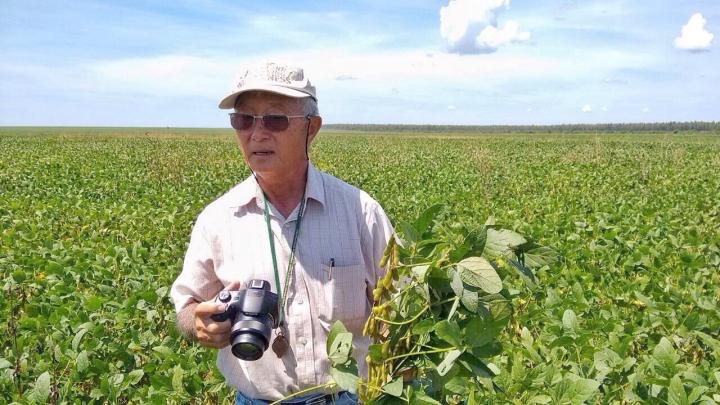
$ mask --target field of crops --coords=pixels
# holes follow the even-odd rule
[[[502,352],[488,361],[495,375],[493,389],[483,391],[488,403],[720,403],[720,134],[414,134],[323,132],[309,153],[316,166],[371,193],[384,207],[393,222],[411,221],[424,209],[442,202],[439,227],[481,224],[489,218],[559,252],[560,260],[537,271],[538,287],[530,289],[517,278],[506,277],[503,294],[512,301],[513,319],[501,336]],[[0,403],[174,402],[225,403],[232,395],[214,366],[214,352],[187,343],[176,333],[168,289],[179,271],[193,221],[204,206],[248,175],[230,130],[0,129],[0,264],[2,292],[0,308]]]

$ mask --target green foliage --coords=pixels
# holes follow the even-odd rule
[[[406,385],[402,392],[416,403],[435,404],[434,393],[441,389],[474,403],[555,403],[560,400],[612,403],[720,402],[720,198],[720,138],[715,134],[587,134],[536,135],[321,133],[310,152],[315,165],[367,191],[381,203],[397,228],[411,241],[403,222],[418,230],[414,240],[422,240],[432,222],[418,219],[428,208],[443,203],[444,209],[433,214],[440,226],[435,232],[452,242],[451,261],[484,255],[472,248],[483,243],[479,223],[492,214],[509,230],[531,239],[515,261],[512,256],[494,270],[504,283],[499,296],[514,309],[507,328],[475,321],[462,326],[459,341],[468,346],[429,393]],[[49,381],[48,403],[145,403],[226,402],[232,395],[214,366],[214,351],[186,343],[174,329],[174,312],[166,291],[179,270],[192,223],[203,207],[248,175],[230,130],[0,129],[0,403],[42,399]],[[461,278],[443,278],[430,266],[419,264],[408,271],[461,296],[452,320],[458,321],[458,312],[480,312],[487,306],[501,314],[504,306],[488,304],[487,292]],[[469,391],[453,368],[475,372],[478,384]],[[435,335],[433,322],[417,322],[410,331],[415,336]],[[400,309],[410,316],[421,309],[408,305]],[[381,387],[396,393],[396,379]],[[371,354],[382,360],[382,347],[371,348]],[[442,352],[433,361],[436,367],[449,355]],[[533,243],[557,249],[556,256]],[[498,347],[484,343],[490,338],[499,343]],[[486,368],[469,359],[481,358]]]
[[[412,226],[406,222],[400,233],[404,242],[390,241],[380,265],[388,266],[386,274],[377,284],[373,292],[375,304],[363,332],[371,337],[372,350],[368,358],[368,382],[359,381],[361,401],[370,404],[392,403],[400,399],[413,404],[421,396],[443,403],[453,402],[481,389],[482,384],[489,385],[498,368],[486,360],[502,352],[499,337],[513,314],[498,271],[511,259],[526,278],[534,278],[532,271],[523,264],[522,254],[529,243],[524,237],[513,231],[501,228],[491,219],[477,227],[444,228],[431,220],[441,212],[437,205],[423,212]],[[575,399],[585,394],[587,384],[581,384],[573,380],[570,385]],[[403,390],[401,384],[403,374],[409,372],[414,375],[413,389]],[[549,255],[552,250],[544,249]]]

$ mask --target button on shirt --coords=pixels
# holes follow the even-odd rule
[[[296,252],[296,263],[291,276],[285,307],[285,314],[290,348],[281,359],[269,348],[258,361],[242,361],[233,356],[229,346],[218,351],[217,364],[227,383],[247,396],[258,399],[275,400],[300,390],[330,381],[326,344],[328,332],[334,321],[339,320],[353,333],[353,352],[362,375],[366,374],[365,358],[370,340],[360,334],[372,306],[372,289],[385,270],[378,266],[393,229],[381,206],[366,193],[330,175],[317,170],[309,162],[306,189],[306,202]],[[262,192],[254,177],[250,177],[204,208],[195,223],[181,273],[172,286],[171,296],[178,312],[191,302],[212,300],[223,287],[236,280],[244,284],[251,279],[266,279],[277,294],[264,214]],[[281,289],[284,283],[299,206],[286,219],[269,203],[271,226],[275,245]],[[335,264],[330,271],[331,259]],[[270,338],[276,336],[277,328]]]

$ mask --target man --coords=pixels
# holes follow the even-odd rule
[[[325,347],[329,328],[338,319],[354,334],[353,352],[364,375],[369,340],[360,333],[372,306],[372,290],[384,271],[378,264],[392,232],[391,224],[379,204],[364,192],[316,169],[308,160],[307,150],[321,128],[322,120],[318,113],[316,91],[301,69],[269,63],[244,71],[232,93],[220,101],[219,108],[235,110],[230,117],[242,154],[253,175],[206,207],[198,217],[192,232],[182,271],[171,288],[171,296],[176,306],[178,329],[201,345],[218,349],[217,365],[229,384],[238,390],[237,404],[265,403],[329,381],[329,364]],[[242,361],[233,355],[229,346],[230,321],[216,322],[210,316],[222,312],[226,307],[213,301],[221,290],[237,290],[253,279],[266,280],[278,296],[281,326],[271,332],[271,348],[255,361]],[[300,403],[358,403],[354,395],[328,390],[301,397]]]

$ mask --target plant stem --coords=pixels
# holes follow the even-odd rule
[[[405,288],[397,294],[391,297],[391,299],[381,304],[378,304],[374,306],[376,307],[383,307],[388,305],[399,298],[403,295],[412,290],[412,288],[416,286],[418,282],[412,282],[409,286]]]
[[[431,306],[426,304],[418,313],[411,318],[403,321],[401,322],[397,322],[388,320],[378,317],[376,317],[376,319],[382,322],[393,325],[403,325],[408,324],[413,322],[423,314],[429,307]]]
[[[20,308],[20,304],[15,305],[15,291],[12,285],[9,289],[11,305],[11,314],[8,320],[8,332],[11,336],[13,341],[13,346],[15,358],[14,371],[13,375],[15,382],[16,391],[20,396],[23,393],[20,374],[20,353],[17,341],[17,332],[15,326],[15,318],[17,314],[17,310]]]
[[[457,349],[457,347],[453,346],[452,347],[436,349],[435,350],[423,351],[407,353],[400,355],[390,357],[386,359],[384,359],[385,362],[401,358],[424,354],[430,354],[435,353],[446,352],[452,350]]]
[[[434,263],[431,261],[428,262],[411,263],[405,264],[401,264],[397,266],[398,268],[405,267],[415,267],[417,266],[430,265]]]
[[[457,298],[449,298],[444,300],[430,304],[426,304],[420,311],[411,318],[400,322],[392,321],[376,316],[375,319],[382,322],[392,325],[403,325],[411,323],[418,319],[424,312],[432,306],[443,304],[449,302],[453,301]]]
[[[395,397],[395,396],[391,394],[379,387],[377,387],[368,383],[366,383],[362,381],[360,381],[360,384],[368,387],[374,390],[378,391],[383,392],[394,397]],[[409,400],[402,396],[398,397],[396,397],[401,399],[404,401],[409,403]]]
[[[302,394],[312,391],[325,388],[328,388],[336,385],[335,382],[330,382],[325,384],[324,384],[307,388],[299,391],[287,396],[273,402],[269,405],[279,404],[280,402],[285,400],[296,396]]]

